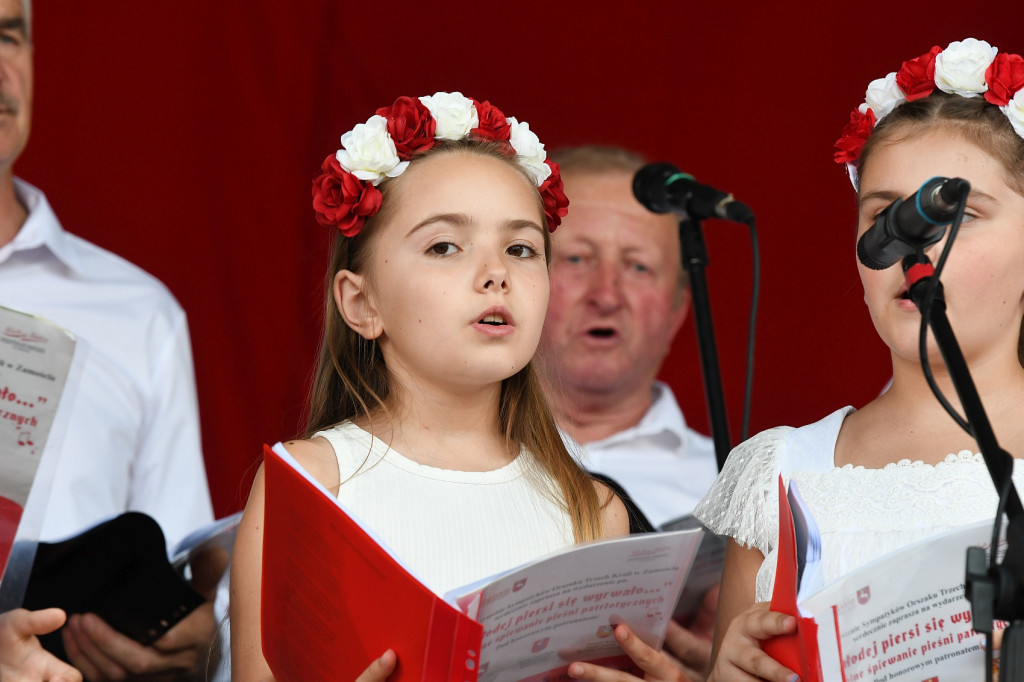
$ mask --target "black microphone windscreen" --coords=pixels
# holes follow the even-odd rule
[[[669,213],[674,210],[669,198],[668,180],[680,173],[679,169],[669,163],[662,162],[646,165],[635,174],[633,184],[633,192],[638,201],[647,209],[656,213]]]

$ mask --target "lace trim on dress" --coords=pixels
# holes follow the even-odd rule
[[[934,465],[926,463],[921,460],[912,460],[905,458],[893,463],[889,463],[880,469],[871,469],[858,465],[848,464],[838,468],[843,470],[872,471],[879,471],[890,470],[896,468],[908,468],[925,467],[930,469],[942,467],[944,465],[973,462],[984,462],[983,456],[979,453],[973,452],[969,450],[963,450],[958,453],[954,453],[947,455],[945,459]]]
[[[776,453],[793,427],[778,427],[758,434],[733,449],[716,481],[694,512],[706,527],[716,534],[731,537],[743,546],[756,548],[766,555],[775,543],[777,535],[777,515],[766,515],[764,510],[777,508],[777,478],[781,468]]]

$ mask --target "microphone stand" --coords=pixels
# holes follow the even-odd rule
[[[718,471],[722,469],[731,447],[716,345],[715,340],[707,285],[704,271],[708,263],[708,256],[700,221],[687,218],[679,222],[679,228],[683,268],[689,275],[698,344],[712,436],[714,442]]]
[[[1004,506],[1008,520],[1006,536],[1007,548],[1001,565],[996,565],[997,535],[990,549],[992,554],[987,568],[984,549],[977,547],[968,549],[966,575],[966,595],[972,606],[972,620],[975,631],[991,636],[993,620],[997,619],[1011,622],[1004,632],[1000,656],[1000,682],[1024,682],[1024,604],[1024,510],[1012,480],[1014,459],[999,446],[964,358],[948,320],[941,281],[926,273],[911,285],[910,296],[922,315],[931,286],[935,290],[928,321],[971,429],[1000,498],[1000,504],[995,521],[995,530],[999,527]],[[923,264],[930,270],[931,264],[921,250],[903,259],[904,272],[913,266]]]

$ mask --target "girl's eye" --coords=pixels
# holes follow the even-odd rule
[[[869,212],[868,220],[872,225],[881,217],[887,214],[892,205],[888,205]]]
[[[538,255],[537,251],[531,246],[524,244],[513,244],[507,248],[507,253],[517,258],[530,258]]]
[[[440,242],[429,246],[428,252],[434,255],[450,255],[456,252],[457,248],[452,242]]]

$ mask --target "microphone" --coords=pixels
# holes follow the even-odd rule
[[[638,201],[649,210],[656,213],[677,213],[696,220],[708,218],[718,218],[737,222],[750,223],[753,219],[753,212],[744,204],[735,200],[733,195],[699,183],[690,175],[667,163],[655,163],[644,166],[636,173],[633,183],[633,192]]]
[[[945,226],[954,220],[960,203],[970,190],[970,185],[966,180],[955,178],[934,177],[924,183],[916,193],[906,199],[898,199],[888,206],[858,241],[857,254],[861,263],[870,269],[881,270],[889,268],[903,258],[940,240],[945,230]]]

